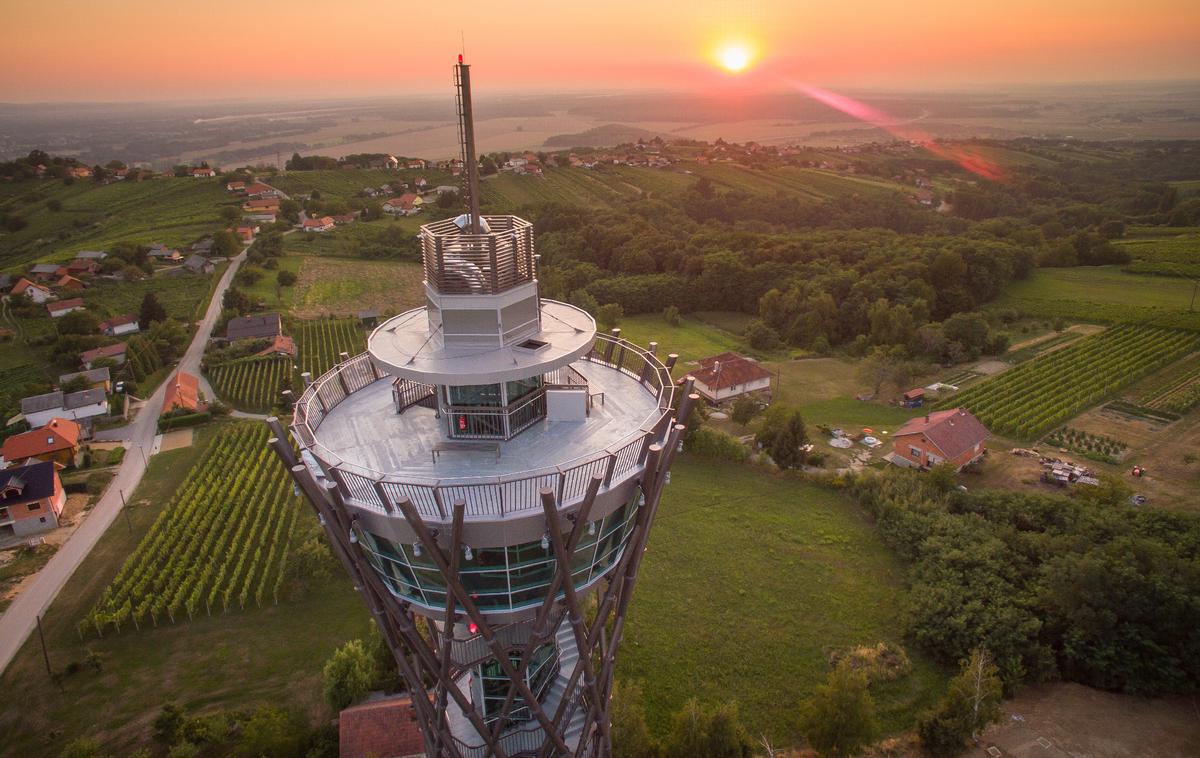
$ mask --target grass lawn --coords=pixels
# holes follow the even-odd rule
[[[887,641],[903,643],[903,567],[879,540],[861,512],[841,494],[743,466],[683,458],[676,465],[662,504],[631,607],[618,676],[642,681],[651,730],[665,735],[671,714],[692,695],[711,703],[735,698],[751,735],[766,734],[776,745],[797,743],[796,706],[827,674],[829,653],[836,648]],[[874,689],[883,733],[909,728],[916,714],[939,696],[946,675],[914,649],[908,650],[915,669],[908,677]]]
[[[622,337],[644,348],[653,340],[659,343],[658,355],[665,361],[668,354],[677,353],[682,367],[701,358],[715,355],[728,351],[747,353],[748,349],[741,336],[690,316],[681,317],[679,326],[671,326],[658,314],[643,314],[623,317],[618,325],[622,331]],[[678,376],[683,376],[678,368],[674,373]]]
[[[1192,292],[1191,282],[1176,278],[1126,273],[1114,266],[1038,269],[1026,280],[1014,283],[988,307],[995,308],[1017,308],[1027,315],[1100,323],[1115,323],[1148,319],[1168,319],[1161,324],[1200,329],[1200,314],[1187,312]]]
[[[264,269],[260,267],[246,265],[239,272],[256,269],[263,275],[251,286],[237,285],[255,302],[264,303],[266,310],[274,312],[287,312],[292,307],[296,286],[280,287],[277,282],[278,271],[289,271],[298,277],[304,258],[296,255],[290,255],[275,259],[277,266],[275,270]]]
[[[354,316],[364,309],[378,309],[382,314],[392,315],[424,304],[423,273],[420,264],[403,261],[373,260],[304,256],[300,265],[299,278],[292,295],[292,316],[306,319],[327,316]]]
[[[419,176],[424,176],[431,187],[443,184],[456,184],[458,180],[447,173],[434,170],[406,170],[394,171],[359,169],[333,169],[329,170],[288,171],[265,180],[273,186],[292,196],[308,194],[317,189],[324,199],[338,198],[348,200],[357,196],[359,192],[368,187],[375,188],[394,182],[411,183]]]
[[[128,314],[137,315],[145,295],[152,292],[170,317],[191,321],[195,318],[200,302],[207,306],[213,280],[218,274],[203,275],[187,274],[172,276],[156,276],[132,282],[115,282],[98,280],[94,285],[82,293],[82,297],[89,307],[99,314],[109,316]]]
[[[87,669],[64,677],[62,692],[47,677],[35,633],[0,678],[0,687],[12,702],[39,703],[36,709],[9,708],[0,714],[0,729],[5,735],[0,754],[7,756],[56,755],[70,739],[86,735],[101,740],[115,755],[127,755],[150,739],[151,723],[164,703],[173,699],[191,709],[236,708],[263,702],[294,710],[313,722],[331,717],[320,696],[320,670],[337,644],[367,634],[368,616],[356,593],[340,575],[310,590],[303,598],[260,609],[197,617],[195,621],[79,641],[75,626],[102,592],[186,475],[190,462],[199,458],[218,424],[198,428],[194,447],[156,454],[138,490],[129,498],[131,534],[123,516],[118,518],[77,570],[43,619],[51,663],[58,672],[94,651],[101,656],[103,671]]]

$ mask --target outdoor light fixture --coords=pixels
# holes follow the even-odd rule
[[[318,514],[319,523],[320,523],[323,528],[326,524],[326,520],[323,514]]]
[[[422,551],[421,546],[419,542],[414,542],[412,545],[413,553],[415,557],[419,557],[422,555]]]
[[[471,547],[467,544],[464,548],[464,559],[470,562],[473,558],[473,553]]]
[[[349,540],[351,544],[357,544],[359,540],[356,533],[352,527],[349,534]]]
[[[593,537],[596,533],[596,528],[594,520],[593,522],[589,522],[588,527],[588,535]]]
[[[541,541],[541,546],[543,550],[548,550],[550,546],[550,537],[548,532],[543,534]]]

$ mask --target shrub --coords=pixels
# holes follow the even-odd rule
[[[749,450],[732,436],[720,431],[705,427],[701,427],[691,431],[685,444],[685,449],[689,452],[703,457],[734,462],[743,462],[749,457]]]
[[[360,699],[369,689],[372,678],[372,662],[361,640],[352,640],[338,649],[326,663],[323,670],[323,693],[326,701],[333,710],[340,711]]]
[[[105,471],[98,471],[89,475],[86,481],[86,490],[89,495],[98,495],[102,493],[112,478],[111,472]]]
[[[195,426],[210,421],[212,417],[211,412],[205,412],[188,414],[171,417],[165,417],[160,419],[158,425],[159,431],[166,431],[172,429],[182,428]]]

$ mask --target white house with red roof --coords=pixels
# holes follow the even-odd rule
[[[84,310],[86,306],[83,300],[79,298],[72,298],[48,303],[46,308],[52,318],[58,318],[72,312]]]
[[[108,319],[100,323],[98,327],[101,332],[109,336],[121,336],[127,334],[137,333],[140,329],[138,317],[130,314],[126,314]]]
[[[317,218],[308,218],[303,221],[303,230],[307,232],[323,232],[332,230],[335,225],[333,218],[329,216],[325,216]]]
[[[9,294],[23,296],[32,301],[39,304],[45,303],[51,300],[55,297],[54,293],[47,287],[29,280],[25,278],[21,278],[13,287]]]
[[[194,178],[210,178],[216,176],[216,172],[214,169],[207,167],[195,167],[191,169],[191,176]]]
[[[984,443],[990,435],[988,429],[973,415],[962,407],[936,412],[910,419],[892,435],[893,451],[884,457],[895,465],[926,469],[947,462],[952,464],[959,470],[982,457],[986,451]]]
[[[711,403],[715,403],[754,392],[769,390],[772,374],[758,362],[734,352],[727,352],[719,355],[706,358],[700,360],[701,368],[690,375],[695,379],[694,387],[699,394]]]

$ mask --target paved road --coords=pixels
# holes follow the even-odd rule
[[[126,440],[127,453],[112,482],[86,519],[0,617],[0,673],[4,670],[36,626],[36,618],[46,610],[79,565],[117,516],[122,506],[122,493],[130,495],[143,477],[147,458],[152,452],[158,414],[167,385],[164,381],[147,400],[145,406],[132,423],[127,426],[98,433],[95,438],[102,440]],[[220,315],[223,295],[246,256],[245,250],[233,259],[222,276],[207,310],[180,364],[182,370],[198,375],[204,348]]]

